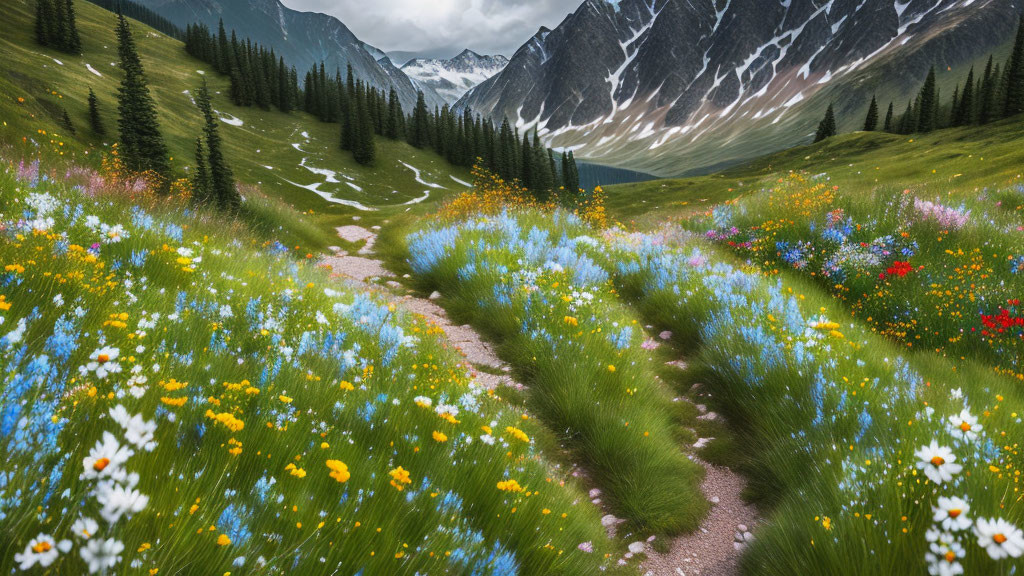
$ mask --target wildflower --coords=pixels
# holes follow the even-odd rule
[[[958,415],[949,416],[949,421],[951,425],[951,433],[958,438],[967,441],[973,441],[977,439],[978,433],[984,427],[978,423],[978,419],[970,414],[967,409],[963,409]]]
[[[329,474],[331,478],[334,478],[337,482],[342,483],[346,482],[351,477],[347,466],[344,462],[337,460],[327,460],[326,465],[331,471]]]
[[[71,529],[73,534],[87,540],[97,533],[99,528],[98,524],[94,519],[87,517],[80,517],[72,525]]]
[[[49,566],[56,560],[60,553],[67,553],[71,547],[71,542],[67,540],[55,541],[53,537],[44,533],[40,533],[27,544],[23,553],[14,555],[15,561],[19,563],[19,568],[24,571],[30,569],[37,564],[44,568]]]
[[[915,454],[919,459],[917,463],[917,468],[922,470],[931,481],[937,484],[941,484],[952,480],[953,476],[962,470],[962,465],[955,464],[956,456],[949,447],[939,446],[937,441],[932,440],[931,444],[918,450]]]
[[[399,491],[403,490],[406,484],[410,484],[411,480],[409,472],[400,466],[388,472],[392,479],[389,483]]]
[[[94,372],[97,378],[104,379],[111,373],[117,373],[121,372],[121,367],[119,363],[115,362],[119,355],[119,349],[110,347],[105,347],[97,350],[90,355],[90,362],[83,367],[78,368],[80,372],[83,376]]]
[[[933,507],[934,514],[933,521],[940,525],[945,531],[957,531],[964,530],[970,527],[972,522],[967,517],[970,507],[968,502],[958,497],[938,497],[938,507]]]
[[[294,463],[289,463],[285,468],[291,475],[301,479],[306,476],[306,471],[303,469],[295,466]]]
[[[448,437],[444,433],[435,430],[432,434],[433,439],[437,442],[442,443],[447,441]]]
[[[216,542],[218,546],[227,546],[231,544],[231,538],[226,534],[221,533],[218,537]]]
[[[926,537],[930,543],[928,550],[925,555],[925,559],[928,564],[928,571],[931,576],[955,576],[965,573],[959,559],[964,557],[965,551],[962,545],[953,538],[952,534],[932,529],[927,532]]]
[[[609,372],[613,373],[616,371],[616,367],[613,365],[608,365],[608,367],[607,368]]]
[[[87,565],[90,573],[104,572],[113,567],[121,560],[120,554],[124,551],[124,544],[118,540],[112,539],[92,539],[80,551],[80,555]]]
[[[985,549],[989,556],[994,560],[1000,560],[1008,557],[1017,558],[1024,554],[1024,532],[1012,524],[1001,518],[997,519],[978,518],[974,530],[979,546]]]
[[[515,492],[521,492],[524,490],[515,479],[508,479],[510,480],[500,481],[497,484],[497,488],[502,491]]]
[[[84,472],[79,476],[83,479],[91,480],[112,478],[116,479],[123,478],[125,473],[122,467],[134,453],[128,446],[121,446],[116,437],[109,432],[104,432],[102,440],[97,441],[95,445],[90,451],[89,455],[83,459]]]
[[[417,406],[424,408],[430,408],[432,405],[432,401],[429,397],[423,396],[418,396],[413,399]]]
[[[122,516],[127,515],[130,519],[132,515],[145,509],[149,501],[149,497],[132,488],[125,487],[118,484],[102,483],[99,488],[96,496],[97,500],[103,507],[99,513],[108,523],[113,524],[119,521]]]
[[[587,541],[579,544],[577,547],[580,551],[587,553],[593,553],[593,545],[591,541]]]
[[[132,444],[138,448],[148,451],[152,451],[156,446],[154,439],[154,435],[156,428],[156,421],[145,421],[140,414],[129,416],[126,409],[121,405],[119,405],[109,411],[111,416],[125,431],[125,438]]]
[[[529,443],[530,439],[527,434],[521,430],[511,426],[506,427],[506,432],[515,438],[525,443]]]

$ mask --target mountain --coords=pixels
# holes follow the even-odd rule
[[[454,58],[448,59],[413,59],[402,66],[402,71],[419,84],[430,88],[450,103],[454,103],[472,88],[503,70],[509,61],[504,55],[481,55],[467,49]]]
[[[890,98],[902,103],[920,84],[932,64],[940,71],[940,81],[952,89],[953,69],[968,64],[1009,41],[1017,24],[1018,0],[587,0],[552,31],[543,28],[516,52],[504,70],[465,94],[458,104],[497,118],[508,117],[522,130],[536,127],[548,145],[575,149],[579,157],[663,175],[675,175],[736,162],[805,142],[833,98],[844,128],[860,125],[873,92],[887,105]]]
[[[278,0],[136,0],[141,4],[164,16],[180,27],[199,22],[204,23],[215,32],[221,18],[229,34],[233,28],[241,38],[247,37],[266,46],[271,47],[291,65],[297,67],[300,79],[308,69],[322,61],[330,74],[339,69],[344,76],[346,66],[351,64],[356,76],[381,89],[396,88],[404,109],[411,110],[416,101],[418,87],[403,73],[388,60],[386,65],[380,61],[387,58],[382,52],[362,42],[338,19],[325,14],[296,11],[286,7]],[[442,105],[444,100],[434,94],[428,94],[428,105]]]

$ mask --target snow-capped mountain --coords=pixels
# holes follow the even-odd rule
[[[469,90],[502,71],[509,62],[504,55],[480,55],[467,49],[454,58],[445,60],[435,59],[413,59],[402,66],[402,71],[421,86],[430,88],[450,103],[454,103]]]
[[[241,38],[247,37],[273,49],[298,69],[300,79],[311,66],[323,61],[330,74],[339,69],[343,75],[347,65],[352,65],[355,74],[372,85],[385,90],[395,87],[405,110],[411,110],[417,99],[417,87],[398,67],[379,61],[385,57],[382,52],[362,42],[339,20],[329,15],[292,10],[277,0],[135,0],[141,4],[152,9],[181,27],[198,22],[204,23],[215,31],[221,18],[229,34],[233,28]],[[427,93],[430,106],[444,104],[443,100],[435,94]]]
[[[803,142],[812,131],[832,98],[842,119],[850,128],[860,121],[873,92],[903,101],[917,89],[932,64],[941,72],[975,61],[1011,38],[1021,6],[1020,0],[587,0],[553,30],[542,29],[515,53],[506,69],[467,93],[457,104],[498,118],[507,117],[523,130],[536,127],[549,145],[576,148],[577,155],[667,175],[734,162]]]

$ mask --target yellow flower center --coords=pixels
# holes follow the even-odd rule
[[[38,543],[32,547],[33,551],[37,553],[42,553],[50,551],[52,548],[51,544],[47,541],[43,541]]]
[[[96,460],[93,466],[94,470],[98,472],[102,472],[110,463],[109,459],[104,457]]]
[[[947,551],[945,555],[945,559],[948,563],[952,563],[955,561],[956,557],[955,553],[952,551]]]
[[[962,510],[960,509],[952,509],[950,510],[949,510],[948,514],[950,518],[957,518],[960,514],[961,516]]]
[[[940,456],[936,456],[932,458],[930,462],[935,466],[940,466],[944,464],[945,464],[945,460]]]
[[[967,432],[971,430],[971,426],[968,422],[964,422],[960,425],[960,429],[964,432]]]
[[[97,357],[97,361],[100,363],[105,363],[109,361],[111,357],[107,354],[99,354]]]
[[[1002,533],[998,533],[993,536],[993,541],[998,544],[1002,544],[1006,542],[1007,541],[1007,537],[1003,534]]]

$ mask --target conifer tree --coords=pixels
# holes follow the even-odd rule
[[[193,189],[193,199],[197,202],[203,204],[211,204],[213,201],[211,189],[212,185],[209,172],[207,165],[207,156],[203,142],[201,137],[196,139],[195,156],[195,169],[191,181]]]
[[[894,128],[893,124],[894,114],[894,105],[892,101],[890,101],[887,112],[884,122],[883,129],[886,132],[892,132]]]
[[[972,124],[974,121],[974,113],[976,106],[974,99],[974,88],[975,84],[974,73],[974,67],[972,66],[969,71],[959,102],[954,102],[954,106],[955,110],[954,115],[955,119],[954,126],[963,126]]]
[[[403,114],[396,89],[392,88],[389,94],[387,118],[385,124],[384,135],[391,140],[397,140],[401,135],[400,127]]]
[[[72,54],[80,54],[82,48],[80,36],[77,27],[77,23],[73,0],[65,0],[65,6],[63,13],[65,20],[65,35],[62,44],[61,49]]]
[[[982,78],[981,85],[978,119],[980,124],[986,124],[992,121],[995,117],[996,82],[994,78],[998,77],[998,73],[994,73],[993,64],[993,56],[990,55]]]
[[[425,101],[425,97],[422,91],[418,91],[417,101],[410,124],[408,133],[409,137],[409,143],[416,148],[423,148],[429,145],[429,131],[430,129],[428,116],[429,114]]]
[[[578,167],[574,157],[574,152],[570,150],[568,154],[568,158],[570,173],[569,171],[570,176],[566,181],[568,189],[575,193],[580,189],[580,177]]]
[[[222,210],[234,211],[240,206],[241,198],[236,188],[232,171],[225,161],[221,148],[221,141],[218,130],[217,119],[214,115],[205,77],[197,93],[196,103],[204,117],[204,135],[206,139],[206,151],[208,155],[209,180],[210,184],[207,198],[215,203]]]
[[[933,65],[930,69],[919,97],[917,132],[926,133],[933,131],[936,127],[936,118],[938,103],[938,99],[936,83],[935,70]]]
[[[871,100],[865,122],[864,130],[869,132],[877,130],[878,120],[878,107],[876,98],[874,95]]]
[[[60,123],[62,128],[71,134],[75,134],[76,132],[74,125],[66,109],[67,108],[62,108],[62,117]]]
[[[53,16],[52,0],[36,0],[36,11],[34,27],[36,42],[42,46],[48,46],[50,42],[50,28]]]
[[[353,153],[355,161],[362,165],[372,165],[375,161],[375,149],[373,125],[369,110],[367,97],[368,91],[363,87],[357,85],[356,92],[355,105],[357,121],[355,132],[356,136]]]
[[[129,25],[123,15],[119,13],[117,32],[120,66],[124,74],[118,93],[120,152],[127,168],[135,172],[152,171],[158,175],[165,178],[169,175],[170,169],[167,149],[158,126],[155,104],[150,94],[140,58],[137,52]]]
[[[913,133],[916,127],[917,123],[916,115],[912,103],[908,100],[907,108],[901,118],[900,127],[900,134],[909,134]]]
[[[89,88],[88,103],[90,126],[91,129],[94,134],[101,136],[105,135],[106,131],[101,118],[99,111],[98,99],[91,87]]]
[[[1024,112],[1024,15],[1021,15],[1013,49],[1006,68],[1004,117],[1016,115]]]
[[[833,105],[830,103],[825,115],[817,129],[814,142],[820,142],[828,138],[835,136],[837,132],[836,120],[835,119]]]

